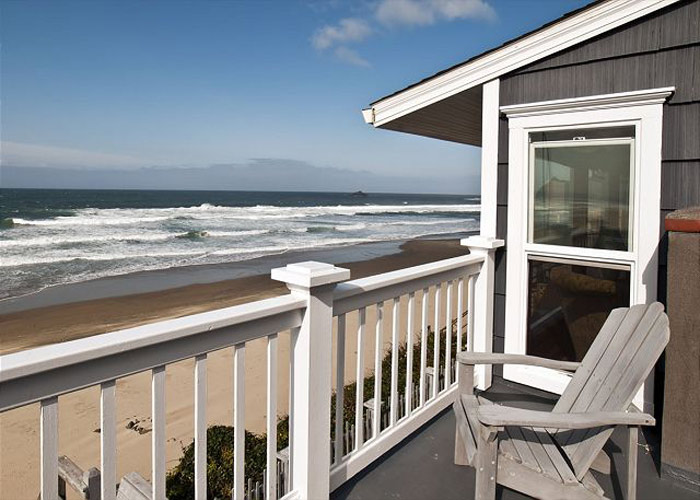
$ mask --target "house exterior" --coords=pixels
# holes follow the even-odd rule
[[[377,101],[362,112],[366,121],[376,127],[481,147],[481,238],[471,243],[496,248],[492,270],[485,264],[484,272],[494,272],[492,317],[484,318],[485,339],[475,339],[474,350],[531,354],[563,360],[580,360],[612,307],[666,300],[667,239],[664,227],[665,215],[677,209],[700,205],[700,0],[605,0],[594,2],[536,30]],[[494,369],[506,379],[559,394],[570,378],[562,373],[536,367],[508,366]],[[663,379],[659,366],[634,401],[650,413],[664,400],[661,390],[654,391],[654,379]]]
[[[484,344],[497,352],[527,353],[579,361],[607,313],[612,307],[665,299],[666,260],[663,227],[664,215],[676,209],[700,204],[700,1],[611,0],[594,2],[539,29],[373,103],[363,116],[376,127],[482,147],[481,238],[505,241],[495,252],[494,272],[492,336]],[[565,376],[538,368],[506,367],[505,378],[559,393],[568,381]],[[648,411],[654,407],[653,379],[637,399]]]

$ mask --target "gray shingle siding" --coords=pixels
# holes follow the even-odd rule
[[[676,92],[664,107],[662,158],[661,214],[662,234],[664,215],[676,209],[700,204],[700,0],[689,0],[677,4],[623,26],[611,32],[534,63],[502,77],[500,85],[500,105],[506,105],[671,86],[676,87]],[[499,237],[505,237],[507,231],[508,149],[508,122],[501,118],[499,130],[498,175],[498,207],[497,230]],[[505,249],[498,249],[496,259],[496,283],[494,295],[494,351],[503,352],[505,305]],[[665,300],[665,235],[660,242],[659,299]]]

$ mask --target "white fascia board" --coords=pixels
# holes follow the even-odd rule
[[[673,4],[679,0],[611,0],[590,8],[488,54],[470,63],[461,66],[397,94],[386,98],[373,105],[373,126],[379,127],[393,120],[468,89],[479,85],[584,41],[604,33]]]

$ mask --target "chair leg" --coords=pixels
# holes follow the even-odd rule
[[[482,425],[479,435],[479,440],[476,463],[475,500],[494,500],[496,496],[497,464],[498,457],[497,455],[498,447],[497,430]]]
[[[466,447],[460,434],[459,429],[455,425],[455,448],[454,461],[455,465],[459,465],[464,466],[470,465],[467,456]]]
[[[626,492],[625,500],[636,500],[637,478],[638,446],[638,432],[639,428],[635,426],[629,426],[627,429],[627,448],[626,452],[627,456]]]

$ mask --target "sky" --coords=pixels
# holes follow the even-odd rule
[[[211,165],[250,166],[264,160],[314,167],[367,172],[381,176],[415,178],[416,188],[426,190],[425,177],[439,178],[444,186],[456,178],[455,192],[478,193],[479,148],[376,129],[364,123],[360,111],[370,102],[518,36],[587,3],[582,0],[484,0],[172,1],[39,1],[3,0],[0,4],[0,136],[2,169],[30,167],[53,168],[68,175],[76,169],[131,170],[147,167],[202,168],[203,176]],[[269,189],[285,189],[270,178]]]

